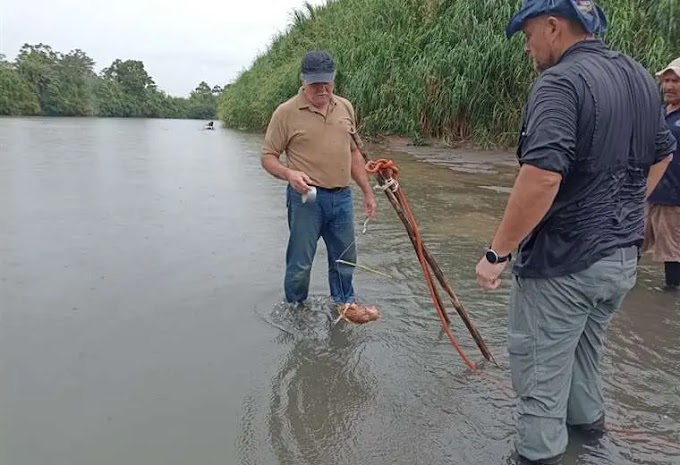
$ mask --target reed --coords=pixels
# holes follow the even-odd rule
[[[519,6],[519,0],[331,0],[319,8],[308,4],[292,13],[289,28],[274,39],[267,50],[224,91],[220,98],[219,115],[228,127],[252,130],[264,130],[275,107],[294,94],[299,87],[299,62],[304,52],[316,48],[326,49],[334,56],[338,69],[336,92],[350,99],[356,108],[362,134],[395,134],[411,136],[416,142],[434,138],[445,143],[469,141],[484,147],[515,145],[522,107],[534,76],[530,62],[523,52],[523,40],[520,33],[508,42],[504,35],[504,28],[511,15]],[[614,48],[629,54],[653,72],[680,54],[680,0],[602,0],[600,4],[608,14],[610,29],[604,39]]]

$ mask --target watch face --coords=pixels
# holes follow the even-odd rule
[[[496,253],[492,250],[488,250],[486,253],[486,260],[493,264],[497,263],[498,259],[498,257]]]

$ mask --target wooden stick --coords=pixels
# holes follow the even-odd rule
[[[438,264],[424,244],[422,245],[425,258],[438,281],[449,297],[455,309],[463,321],[466,327],[475,341],[485,359],[495,361],[486,343],[476,327],[472,322],[468,313],[451,287]],[[415,249],[417,247],[415,231],[406,217],[393,192],[388,189],[384,189],[385,194],[402,222]],[[356,132],[352,132],[352,136],[365,161],[369,162],[369,157],[361,147],[361,143]],[[444,316],[447,324],[450,324],[450,318],[441,302],[439,296],[435,291],[435,295],[441,307],[444,311]],[[380,186],[385,186],[386,181],[380,172],[374,174]]]
[[[437,263],[423,245],[424,255],[435,276],[444,290],[448,295],[454,307],[464,323],[486,360],[495,361],[489,349],[477,328],[471,320],[468,313],[454,292],[445,278],[441,269]]]
[[[493,356],[478,330],[471,320],[468,313],[446,279],[440,267],[425,245],[423,243],[423,249],[424,255],[433,273],[442,287],[449,297],[455,309],[461,318],[486,360],[493,360]],[[385,192],[390,202],[403,223],[414,248],[417,247],[415,232],[410,224],[392,192],[387,189]],[[444,309],[445,320],[450,324],[450,318]]]

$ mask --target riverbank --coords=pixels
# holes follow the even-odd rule
[[[398,136],[384,136],[372,140],[366,145],[371,152],[399,152],[407,154],[419,160],[428,162],[435,165],[446,167],[454,171],[465,173],[474,173],[495,174],[506,171],[510,168],[517,167],[517,161],[514,149],[500,150],[486,150],[473,144],[458,144],[451,146],[433,141],[426,145],[414,145],[410,138]]]
[[[328,50],[337,64],[336,91],[350,100],[356,109],[359,126],[365,135],[387,133],[404,135],[419,141],[433,138],[449,142],[472,141],[486,148],[511,146],[516,143],[521,111],[535,74],[523,48],[520,33],[509,41],[503,32],[508,21],[520,3],[495,0],[474,2],[458,0],[446,1],[342,0],[317,7],[309,5],[292,15],[293,20],[288,30],[274,38],[268,50],[259,56],[220,96],[219,117],[229,128],[265,129],[274,109],[298,90],[300,83],[300,59],[311,47]],[[600,3],[610,18],[609,30],[603,38],[612,48],[632,56],[653,72],[668,63],[677,53],[672,44],[680,43],[680,30],[672,19],[678,15],[672,0],[661,0],[641,6],[639,0],[604,0]]]

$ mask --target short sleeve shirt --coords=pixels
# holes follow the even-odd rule
[[[347,187],[351,181],[351,152],[357,148],[353,135],[356,131],[356,126],[354,109],[349,101],[337,95],[333,95],[325,116],[311,106],[300,89],[297,95],[280,105],[274,112],[268,125],[261,154],[273,154],[277,156],[285,152],[287,165],[291,169],[304,172],[312,179],[312,184],[324,188]]]
[[[674,151],[676,142],[666,124],[657,85],[652,77],[640,64],[623,54],[612,51],[600,40],[587,40],[572,46],[555,65],[541,74],[534,84],[524,111],[518,153],[519,162],[561,174],[562,180],[555,201],[543,219],[521,244],[513,272],[520,277],[543,278],[562,276],[583,270],[621,247],[640,246],[643,240],[646,179],[651,166]]]
[[[673,158],[662,178],[654,191],[648,199],[649,203],[659,205],[680,206],[680,150],[676,148]],[[680,110],[676,110],[666,115],[666,121],[673,135],[677,141],[680,141]]]

